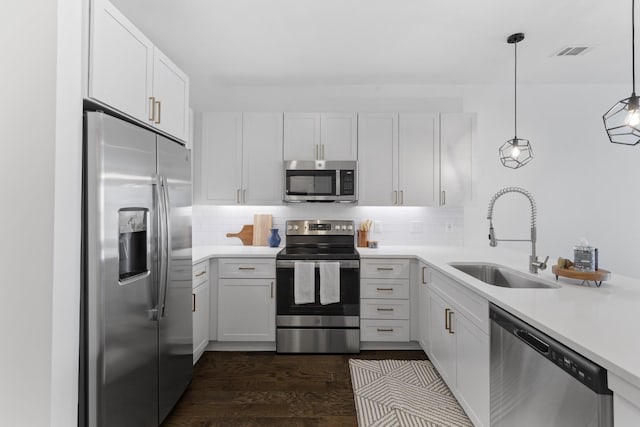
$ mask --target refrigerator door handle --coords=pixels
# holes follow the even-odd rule
[[[155,246],[157,263],[156,285],[153,293],[152,308],[149,312],[149,316],[150,320],[157,321],[158,319],[160,292],[160,284],[163,280],[163,247],[162,243],[164,240],[164,211],[162,208],[163,204],[162,179],[160,175],[155,175],[153,182],[155,203],[154,204],[154,210],[157,227],[157,237]]]
[[[162,303],[160,307],[160,317],[164,317],[166,310],[166,300],[169,281],[169,276],[171,261],[171,240],[170,199],[167,179],[163,175],[162,179],[163,183],[163,195],[165,226],[164,242],[165,248],[164,266],[165,272],[163,285],[163,289],[158,299],[162,298]]]
[[[157,191],[156,196],[157,203],[156,207],[158,220],[158,278],[156,290],[157,294],[155,314],[155,320],[163,316],[164,308],[162,301],[164,292],[164,286],[167,281],[168,271],[166,259],[167,258],[166,247],[167,247],[165,242],[167,238],[166,220],[165,184],[164,177],[158,174],[156,187]]]

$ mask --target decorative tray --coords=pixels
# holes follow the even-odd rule
[[[610,279],[611,275],[610,271],[604,269],[600,269],[593,271],[580,271],[572,267],[568,268],[562,268],[557,265],[552,265],[552,273],[555,274],[557,281],[559,276],[578,280],[582,280],[582,284],[590,284],[591,281],[598,287],[600,287],[602,282]]]

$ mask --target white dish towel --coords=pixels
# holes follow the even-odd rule
[[[300,304],[315,303],[315,262],[308,262],[296,261],[294,264],[294,300],[295,304]]]
[[[320,282],[320,304],[325,305],[340,302],[340,262],[324,262],[319,264]]]

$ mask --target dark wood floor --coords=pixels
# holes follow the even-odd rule
[[[349,358],[372,359],[427,359],[423,351],[364,351],[357,355],[287,355],[270,352],[205,352],[194,368],[193,381],[180,401],[164,423],[162,427],[191,426],[231,427],[238,426],[357,426],[357,421],[348,364]]]

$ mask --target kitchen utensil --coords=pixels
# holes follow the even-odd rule
[[[240,239],[244,245],[252,245],[253,241],[254,230],[254,226],[252,225],[244,225],[239,233],[227,233],[225,237],[236,237]]]
[[[272,214],[254,214],[253,235],[253,246],[268,246],[268,240],[272,226]]]

